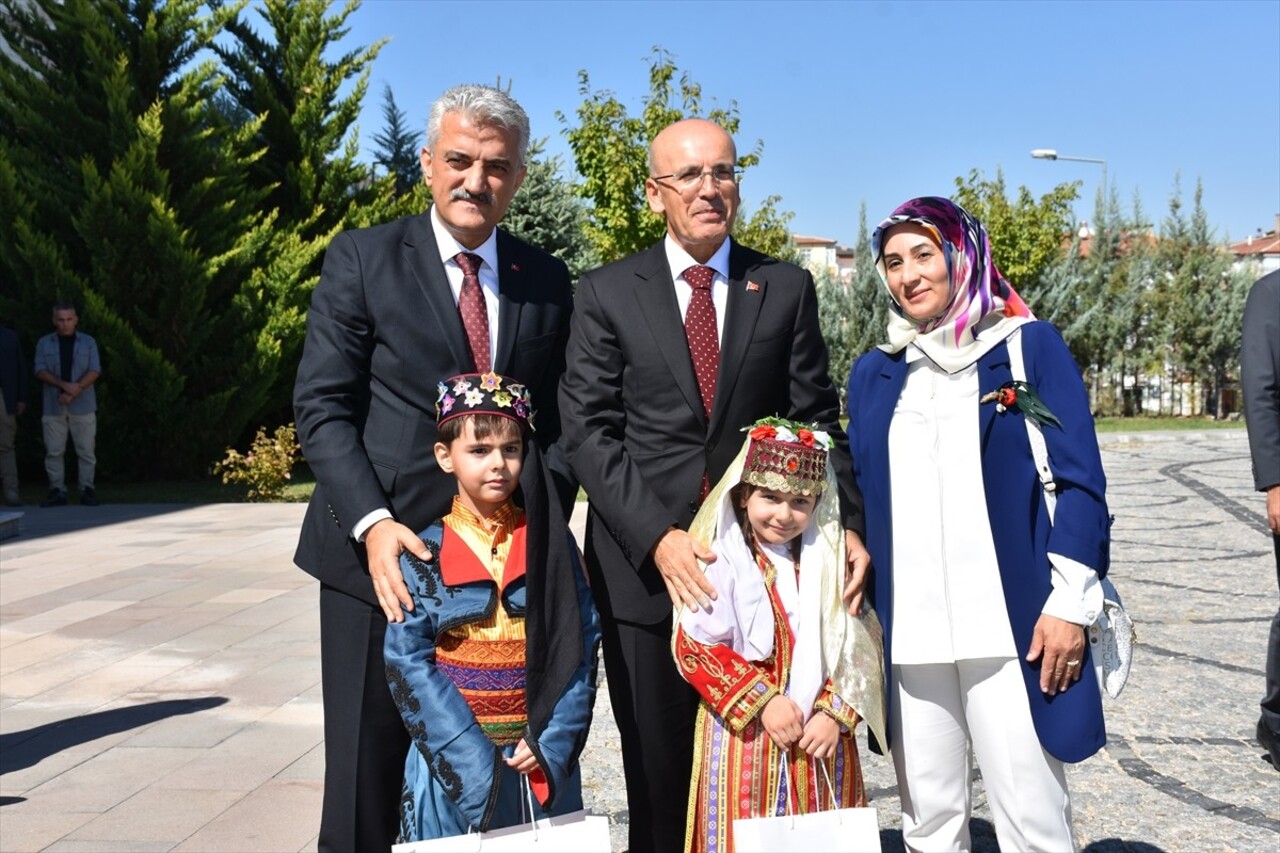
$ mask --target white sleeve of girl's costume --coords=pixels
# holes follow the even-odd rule
[[[764,661],[773,651],[774,629],[772,608],[768,592],[758,568],[752,563],[745,571],[724,554],[718,553],[718,559],[705,567],[707,578],[717,591],[717,599],[695,611],[685,607],[680,618],[680,623],[690,638],[705,645],[725,645],[747,660]]]
[[[1042,608],[1042,613],[1084,626],[1093,624],[1101,612],[1103,604],[1102,589],[1095,570],[1083,564],[1055,553],[1049,553],[1053,589]]]

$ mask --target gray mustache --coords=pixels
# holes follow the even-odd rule
[[[464,188],[460,188],[453,190],[450,196],[452,200],[461,200],[472,201],[485,204],[493,204],[493,196],[489,193],[485,192],[477,194],[472,194]]]

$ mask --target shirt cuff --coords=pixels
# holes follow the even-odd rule
[[[385,508],[380,508],[369,513],[359,520],[352,529],[351,534],[352,538],[358,542],[363,543],[365,534],[376,522],[393,517],[389,510]]]
[[[1083,564],[1055,553],[1050,552],[1052,590],[1042,609],[1042,613],[1076,624],[1087,626],[1093,624],[1101,613],[1103,605],[1102,589],[1096,571]]]

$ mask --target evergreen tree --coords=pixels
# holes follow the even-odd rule
[[[829,376],[840,397],[842,414],[845,410],[844,402],[851,368],[855,355],[850,346],[851,329],[854,319],[852,292],[851,286],[824,269],[815,279],[820,329],[827,347],[829,363]]]
[[[850,288],[851,300],[848,330],[848,345],[855,361],[859,356],[887,340],[886,332],[890,314],[890,298],[877,270],[872,250],[866,212],[866,205],[864,200],[859,208],[859,232],[854,251],[855,268]]]
[[[272,216],[260,212],[265,193],[248,174],[261,155],[258,120],[233,125],[214,102],[219,79],[211,63],[198,61],[240,6],[209,10],[198,0],[129,0],[117,4],[84,0],[3,0],[0,35],[14,53],[0,55],[0,102],[4,132],[0,150],[0,193],[6,200],[0,224],[0,262],[3,278],[16,284],[8,308],[30,328],[47,329],[49,304],[60,298],[79,302],[85,331],[97,337],[105,360],[100,392],[98,459],[106,475],[181,475],[200,471],[261,412],[281,369],[281,347],[270,326],[290,313],[258,273],[263,266],[288,266],[291,246],[275,238]]]
[[[384,89],[383,106],[384,129],[373,137],[375,144],[374,162],[394,177],[394,192],[398,197],[423,182],[419,153],[421,148],[421,135],[408,128],[406,114],[397,106],[390,85]]]
[[[662,129],[674,122],[687,117],[703,117],[722,126],[731,135],[736,133],[740,124],[735,100],[726,108],[717,107],[701,112],[702,89],[685,71],[676,83],[677,68],[671,54],[655,47],[649,70],[649,90],[640,116],[632,116],[612,92],[603,90],[592,91],[587,71],[579,71],[579,91],[585,98],[576,111],[578,123],[572,126],[564,113],[558,113],[583,182],[577,189],[591,203],[585,230],[601,262],[607,263],[646,248],[661,239],[666,230],[662,219],[650,210],[645,195],[645,181],[648,176],[648,145]],[[777,211],[778,196],[760,200],[758,209],[749,218],[740,210],[735,225],[735,237],[756,250],[788,260],[794,255],[786,226],[791,215]],[[764,143],[758,141],[751,153],[739,154],[737,166],[744,171],[758,164]]]
[[[532,142],[526,158],[526,176],[523,184],[515,196],[501,226],[513,235],[565,261],[574,280],[598,264],[585,230],[586,214],[585,206],[576,195],[574,186],[561,175],[560,157],[544,158],[543,153],[546,139]]]
[[[228,71],[227,92],[239,111],[259,122],[257,141],[264,152],[253,167],[254,186],[270,188],[266,205],[279,211],[281,228],[299,227],[303,236],[330,235],[347,223],[353,204],[371,199],[370,194],[359,192],[369,184],[368,168],[357,161],[358,139],[353,130],[367,87],[371,65],[386,40],[342,54],[333,62],[324,57],[348,32],[346,20],[359,6],[359,0],[347,0],[339,12],[329,16],[330,0],[262,0],[253,7],[267,24],[268,35],[260,35],[239,11],[225,27],[236,39],[213,44]]]

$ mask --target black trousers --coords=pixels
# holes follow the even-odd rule
[[[405,759],[410,741],[385,679],[383,645],[387,621],[381,609],[322,583],[320,594],[320,619],[325,748],[325,779],[318,849],[323,853],[389,850],[397,836]]]
[[[1280,608],[1271,622],[1265,670],[1266,678],[1266,692],[1261,702],[1261,715],[1259,723],[1260,727],[1264,727],[1270,732],[1273,742],[1280,743]],[[1277,586],[1280,587],[1280,534],[1273,534],[1277,568]]]
[[[620,731],[629,813],[629,853],[678,853],[684,844],[692,770],[693,740],[698,694],[679,674],[671,654],[672,617],[657,625],[641,625],[618,621],[602,613],[603,649],[609,694],[616,723]]]

